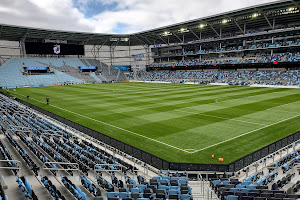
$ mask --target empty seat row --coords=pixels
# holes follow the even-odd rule
[[[226,197],[226,200],[296,200],[296,198],[283,198],[267,197],[257,197],[245,196],[241,196],[241,197],[233,195],[230,195]]]
[[[97,147],[91,143],[87,141],[83,140],[82,143],[82,144],[86,145],[86,149],[89,150],[91,150],[92,153],[96,153],[99,154],[99,152],[102,156],[106,156],[107,159],[113,159],[119,163],[120,164],[126,167],[126,170],[128,170],[132,172],[136,172],[137,168],[132,165],[117,158],[111,155],[105,151]]]
[[[68,162],[65,158],[61,156],[56,152],[50,148],[47,144],[42,141],[37,137],[36,136],[32,136],[32,141],[37,145],[41,147],[51,158],[57,162],[62,162],[66,163]],[[70,170],[66,170],[69,169],[74,169],[74,166],[66,164],[65,164],[60,167],[62,167],[70,174],[72,175],[74,173]],[[44,156],[40,156],[40,158],[43,163],[48,162],[50,161],[48,157]],[[48,168],[52,168],[54,169],[56,168],[56,164],[46,163],[46,165]],[[56,171],[54,170],[49,170],[55,175],[56,175]]]
[[[127,199],[129,200],[130,199],[134,200],[145,199],[149,200],[154,199],[174,199],[187,200],[191,200],[193,199],[192,195],[186,194],[180,194],[182,195],[176,194],[170,194],[158,193],[154,194],[150,188],[146,188],[148,189],[145,189],[145,193],[138,193],[120,192],[107,192],[107,196],[108,200],[112,200]]]
[[[93,183],[88,178],[84,176],[80,176],[81,184],[92,194],[96,197],[100,197],[101,195],[101,190]]]
[[[12,156],[11,155],[6,147],[2,142],[0,139],[0,159],[3,160],[13,160]],[[5,163],[7,167],[16,167],[16,163],[13,161],[9,162],[7,162]],[[18,170],[14,170],[16,169],[12,170],[11,171],[16,175]]]
[[[16,177],[16,182],[17,182],[19,187],[24,194],[27,200],[38,200],[38,199],[34,192],[30,183],[26,177],[18,177],[17,179]]]
[[[6,196],[3,188],[0,182],[0,200],[8,200],[7,194]]]
[[[39,167],[36,165],[28,155],[27,152],[22,149],[14,139],[11,135],[6,132],[5,133],[5,134],[9,141],[12,145],[18,152],[29,167],[34,173],[37,177],[38,173]]]
[[[81,200],[86,200],[86,194],[80,190],[81,189],[77,187],[66,177],[62,176],[62,178],[61,179],[64,185],[73,195],[76,199]]]
[[[56,200],[66,200],[65,198],[58,189],[56,189],[55,185],[52,184],[51,180],[49,180],[47,176],[42,176],[41,179],[41,181],[45,187],[49,192],[50,195]]]
[[[98,175],[96,178],[97,178],[97,182],[99,186],[103,188],[105,191],[109,192],[113,192],[115,191],[115,187],[113,186],[114,185],[105,180],[102,176]]]
[[[81,157],[77,157],[73,155],[75,155],[72,148],[68,145],[63,143],[59,138],[53,137],[53,142],[47,139],[47,137],[43,136],[43,141],[49,145],[51,145],[53,149],[54,147],[56,151],[57,149],[61,150],[59,152],[63,157],[67,159],[72,163],[77,163],[79,164],[79,168],[83,173],[87,175],[88,173],[89,168],[87,164],[82,161]],[[60,149],[58,148],[61,147]]]

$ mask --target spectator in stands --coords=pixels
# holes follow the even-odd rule
[[[49,97],[46,97],[47,106],[48,104],[49,106],[49,99],[50,101]]]

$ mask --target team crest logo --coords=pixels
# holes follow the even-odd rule
[[[54,45],[53,50],[55,54],[60,54],[60,45],[56,45],[58,44]]]

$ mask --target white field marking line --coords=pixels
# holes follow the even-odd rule
[[[300,102],[300,101],[294,101],[296,102],[286,103],[288,104],[283,104],[278,106],[272,107],[266,110],[272,110],[270,109],[278,108],[292,104]]]
[[[300,116],[300,114],[299,114],[297,115],[296,115],[292,117],[276,122],[260,128],[256,129],[240,135],[234,137],[223,141],[209,146],[196,151],[192,152],[192,154],[198,152],[202,151],[207,149],[218,145],[224,143],[235,139],[249,134],[255,132],[266,128],[280,123]]]
[[[239,98],[231,99],[217,102],[219,103],[233,101],[242,99],[247,98],[260,96],[264,95],[268,95],[270,93],[265,93],[267,94],[262,94],[250,96],[247,96]],[[197,107],[202,106],[213,104],[216,104],[216,102],[214,102],[210,103],[204,104],[193,106],[181,108],[179,109],[184,109]],[[279,90],[278,92],[280,92]],[[275,91],[274,93],[276,93]]]
[[[218,98],[214,101],[217,103],[221,103],[218,101],[223,98]]]
[[[266,124],[257,123],[253,122],[246,121],[230,118],[222,117],[210,115],[200,113],[196,113],[182,110],[177,109],[179,110],[173,110],[176,111],[183,112],[192,114],[205,116],[210,117],[222,119],[235,121],[240,122],[252,124],[265,126]]]
[[[163,87],[165,88],[159,87],[150,87],[153,89],[157,90],[157,92],[163,92],[161,91],[165,92],[167,88],[168,93],[169,91],[173,93],[175,90],[175,92],[179,90],[177,89],[181,87],[182,86],[179,86],[173,89],[174,88],[170,89],[169,88],[168,86]],[[187,89],[192,91],[196,90],[200,92],[199,93],[203,90],[207,90],[207,87],[191,87],[187,88]],[[146,93],[150,93],[153,91],[149,90],[149,87],[145,87],[147,86],[143,87],[138,87],[139,88],[143,88],[141,89],[148,91],[151,91]],[[128,86],[123,85],[125,86],[122,86],[122,88],[137,88],[137,87],[135,86],[131,86],[127,85]],[[210,87],[213,89],[209,89],[208,91],[212,91],[214,90],[213,87]],[[134,90],[129,90],[132,91],[136,91],[136,89]],[[231,90],[233,88],[227,88]],[[122,90],[121,88],[120,90]],[[186,91],[188,90],[184,90]],[[140,93],[139,91],[138,93]],[[238,88],[237,89],[238,91]],[[200,89],[202,90],[199,90]]]
[[[67,110],[51,104],[48,105],[65,111],[71,113],[85,118],[91,120],[98,122],[103,124],[120,130],[136,135],[147,139],[164,145],[169,147],[188,153],[192,153],[182,149],[168,144],[154,139],[137,133],[121,128],[105,122],[88,117],[74,112],[72,111]],[[42,103],[46,103],[45,102],[32,98],[29,98]],[[26,97],[27,96],[23,95],[19,94],[22,96]]]
[[[292,112],[288,111],[276,110],[269,110],[271,111],[282,112],[294,114],[300,114],[299,112]]]

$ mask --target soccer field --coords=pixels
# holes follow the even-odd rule
[[[215,158],[224,157],[224,164],[231,162],[263,147],[300,130],[300,89],[261,88],[230,86],[212,86],[165,84],[137,83],[117,83],[113,84],[101,84],[17,89],[15,96],[26,101],[26,96],[31,95],[28,102],[117,139],[172,162],[203,163],[221,163],[216,159],[211,159],[211,154],[215,154]],[[50,105],[45,104],[46,95],[50,97]]]

